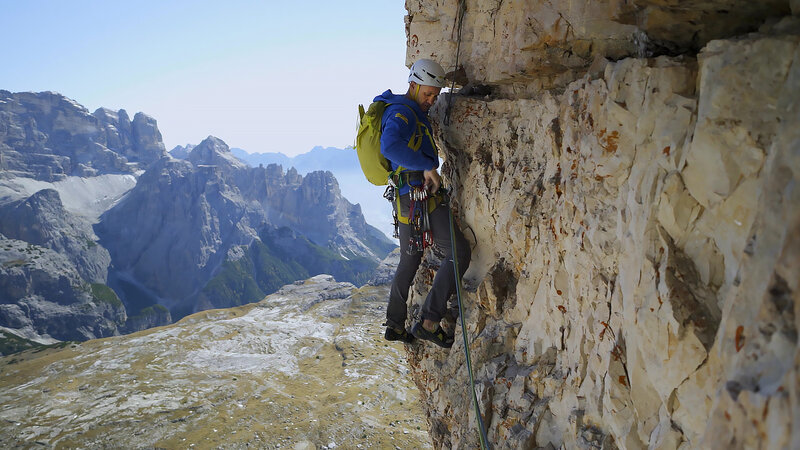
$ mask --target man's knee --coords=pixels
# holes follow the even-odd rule
[[[413,278],[413,277],[421,263],[422,254],[421,252],[417,252],[411,255],[404,253],[402,254],[395,273],[395,278],[399,277],[404,278]]]
[[[406,252],[402,252],[398,266],[401,267],[414,267],[416,271],[416,269],[420,264],[423,253],[421,251],[417,251],[410,254]]]

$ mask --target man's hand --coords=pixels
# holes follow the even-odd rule
[[[423,172],[424,178],[424,186],[430,193],[434,193],[438,192],[441,182],[441,178],[435,168],[431,170],[427,170]]]

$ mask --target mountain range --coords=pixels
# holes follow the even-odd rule
[[[245,150],[240,148],[231,148],[232,154],[243,161],[252,166],[278,164],[287,167],[294,167],[300,174],[318,170],[329,170],[334,173],[349,172],[360,168],[356,151],[351,147],[343,149],[332,147],[316,146],[308,152],[291,157],[279,152],[255,153],[249,153]]]
[[[369,223],[375,226],[388,236],[392,236],[394,231],[393,226],[391,204],[383,198],[384,186],[374,186],[367,181],[362,172],[356,151],[351,147],[343,148],[317,146],[305,153],[291,157],[279,152],[255,153],[249,153],[245,150],[240,148],[231,148],[231,153],[245,163],[253,167],[277,164],[285,168],[293,168],[303,175],[318,170],[331,171],[338,181],[342,194],[350,201],[361,205],[363,214]],[[178,146],[169,151],[171,155],[178,158],[185,158],[193,146],[189,144],[185,146]]]
[[[186,151],[181,160],[167,154],[155,120],[140,112],[131,120],[126,112],[101,108],[92,113],[72,100],[55,93],[0,93],[0,324],[3,332],[42,343],[97,338],[163,325],[200,310],[240,305],[259,300],[286,283],[322,273],[359,285],[367,281],[384,256],[396,246],[380,231],[366,223],[359,205],[353,205],[342,196],[337,180],[329,170],[304,174],[273,164],[251,168],[233,155],[225,142],[211,136]]]

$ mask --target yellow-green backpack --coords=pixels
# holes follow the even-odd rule
[[[359,122],[355,145],[362,170],[368,181],[375,185],[389,185],[389,178],[405,169],[398,167],[397,171],[392,171],[390,162],[382,155],[380,143],[381,135],[381,123],[383,114],[389,103],[378,101],[372,103],[365,112],[364,105],[359,105]],[[409,108],[412,112],[416,116],[413,109]]]

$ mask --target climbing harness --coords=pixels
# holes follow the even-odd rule
[[[490,447],[487,436],[476,394],[474,377],[470,354],[462,300],[462,285],[458,262],[455,231],[455,225],[452,210],[450,207],[450,194],[445,191],[443,203],[446,205],[449,215],[450,236],[452,249],[452,259],[453,263],[456,288],[456,293],[459,311],[466,362],[468,370],[471,389],[472,401],[478,423],[480,436],[481,449],[486,450],[490,450]]]
[[[457,45],[455,59],[455,64],[453,70],[453,78],[447,98],[447,106],[443,122],[445,126],[450,126],[450,115],[452,103],[452,98],[455,87],[455,73],[458,69],[458,64],[462,34],[462,28],[463,20],[466,10],[466,0],[459,0],[459,9],[457,21]]]

